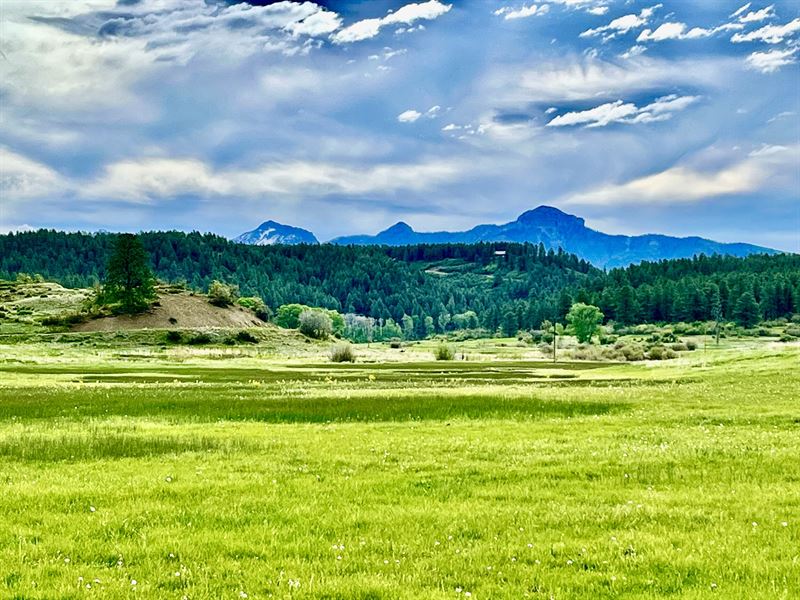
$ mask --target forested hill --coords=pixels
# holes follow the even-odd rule
[[[752,294],[766,319],[800,312],[800,256],[701,257],[641,264],[604,273],[574,255],[544,249],[544,245],[493,243],[425,245],[399,247],[315,245],[246,246],[207,233],[153,232],[140,234],[158,278],[168,281],[183,280],[196,289],[205,289],[214,278],[239,285],[243,294],[261,296],[272,308],[294,302],[398,321],[412,316],[419,335],[452,327],[453,319],[494,329],[499,326],[508,331],[538,327],[543,319],[562,318],[573,301],[589,302],[599,306],[607,318],[624,323],[711,319],[718,303],[726,317],[732,318],[742,295]],[[115,235],[37,231],[0,236],[0,278],[13,278],[19,273],[36,273],[70,287],[87,287],[102,280]]]

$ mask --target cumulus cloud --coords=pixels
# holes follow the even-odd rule
[[[782,25],[766,25],[756,30],[745,33],[737,33],[732,36],[731,41],[735,43],[754,41],[762,41],[771,44],[776,44],[780,43],[792,35],[800,31],[800,17]]]
[[[744,25],[736,23],[728,23],[712,28],[694,27],[689,30],[685,23],[679,22],[668,22],[664,23],[654,30],[644,29],[637,38],[637,42],[673,40],[696,39],[709,37],[717,33],[726,31],[743,29]]]
[[[389,12],[385,17],[379,18],[365,19],[352,24],[335,33],[332,37],[333,42],[337,44],[351,43],[376,37],[383,27],[394,25],[410,25],[420,20],[434,20],[451,10],[452,4],[444,4],[437,0],[429,0],[421,3],[413,3],[405,5],[394,12]]]
[[[752,52],[746,59],[746,64],[750,69],[757,70],[763,73],[772,73],[779,70],[782,67],[796,62],[796,55],[799,48],[792,48],[784,50],[770,50],[763,52]]]
[[[638,28],[647,24],[654,11],[663,5],[659,4],[644,9],[638,14],[630,14],[619,17],[613,20],[605,26],[587,30],[581,33],[579,37],[590,37],[602,35],[605,41],[612,39],[617,35],[626,33],[632,29]]]
[[[739,17],[739,21],[744,23],[753,22],[759,22],[776,16],[774,10],[774,4],[760,10],[750,12]]]
[[[539,15],[543,15],[549,12],[549,5],[545,4],[532,4],[528,6],[523,6],[518,9],[513,9],[510,7],[503,7],[494,11],[494,14],[498,16],[502,15],[505,20],[514,20]]]
[[[640,108],[633,103],[624,103],[620,100],[603,104],[588,110],[569,112],[555,117],[546,126],[551,127],[557,127],[583,125],[588,128],[604,127],[612,123],[626,123],[630,124],[655,122],[670,119],[673,113],[683,110],[698,100],[697,96],[685,96],[669,95],[657,99],[653,102]]]
[[[402,123],[412,123],[418,120],[423,114],[413,109],[410,109],[403,112],[398,115],[397,120]]]
[[[587,205],[593,204],[604,205],[636,203],[640,204],[651,203],[694,202],[720,196],[746,193],[757,190],[789,169],[793,169],[798,157],[798,147],[786,147],[770,146],[767,151],[752,153],[745,159],[718,170],[702,171],[683,165],[675,166],[655,174],[634,179],[625,183],[607,185],[574,195],[567,199],[567,203]]]

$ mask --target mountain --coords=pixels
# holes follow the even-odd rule
[[[254,230],[244,233],[233,239],[234,242],[252,245],[267,245],[284,244],[288,245],[303,244],[318,244],[319,242],[312,232],[303,229],[286,225],[270,220],[263,223]]]
[[[641,262],[678,258],[689,258],[698,254],[744,256],[756,253],[776,254],[774,250],[745,243],[722,243],[698,237],[682,238],[653,234],[635,236],[611,235],[588,228],[582,218],[565,213],[554,207],[540,206],[521,215],[515,221],[500,225],[479,225],[465,232],[417,232],[405,223],[400,222],[374,236],[362,235],[335,238],[331,243],[343,245],[383,245],[396,246],[416,244],[494,242],[542,243],[548,249],[562,248],[568,252],[573,253],[599,267],[613,268]]]

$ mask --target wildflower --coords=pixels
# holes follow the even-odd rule
[[[342,556],[340,555],[339,555],[335,558],[340,561],[342,560]]]
[[[94,506],[90,506],[89,508],[90,512],[94,513],[95,511],[96,513],[96,508]]]
[[[138,582],[136,582],[138,581],[134,579],[132,580],[131,581],[131,586],[136,586]]]
[[[245,592],[240,590],[239,597],[244,599],[248,598],[248,594]]]
[[[180,577],[181,575],[180,571],[176,571],[174,574],[175,577]]]
[[[64,557],[64,563],[67,564],[70,562],[70,558],[66,557],[65,559]]]
[[[784,521],[780,523],[782,527],[786,527],[788,526],[788,522]]]
[[[471,592],[466,592],[464,593],[465,597],[470,597],[472,596]]]
[[[172,478],[171,476],[167,476],[165,479],[166,482],[168,483],[172,482]]]
[[[716,583],[712,582],[710,587],[711,587],[712,590],[714,590],[718,587]]]
[[[456,587],[455,590],[456,593],[460,593],[462,592],[462,588],[460,587]]]

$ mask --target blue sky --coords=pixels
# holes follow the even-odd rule
[[[0,0],[0,124],[0,229],[53,228],[91,230],[195,229],[233,236],[269,218],[313,230],[321,240],[343,234],[375,232],[403,219],[419,230],[460,229],[487,222],[504,222],[537,205],[550,204],[586,218],[588,226],[612,233],[662,233],[755,243],[800,252],[800,6],[799,2],[566,0],[485,0],[401,2],[386,0],[330,0],[325,2],[178,0]]]

